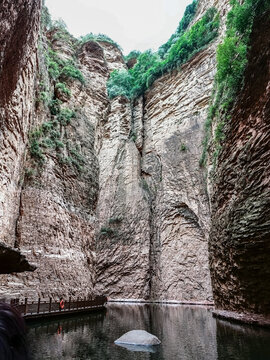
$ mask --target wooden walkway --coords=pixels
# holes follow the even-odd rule
[[[22,315],[25,320],[38,319],[53,317],[65,316],[79,313],[88,312],[104,308],[107,301],[107,298],[104,296],[98,296],[94,298],[85,299],[87,298],[72,300],[70,297],[67,302],[64,299],[64,307],[62,310],[60,307],[60,300],[57,302],[53,302],[51,298],[48,301],[42,300],[39,298],[37,302],[29,302],[27,298],[23,301],[18,300],[20,299],[11,300],[10,305],[16,309]]]

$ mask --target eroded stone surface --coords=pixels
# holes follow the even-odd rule
[[[270,125],[269,121],[270,109],[269,95],[270,91],[269,12],[262,18],[256,21],[251,38],[251,49],[249,55],[249,62],[246,72],[244,87],[238,99],[231,118],[227,123],[225,130],[226,139],[225,139],[215,175],[212,199],[212,224],[210,240],[210,258],[214,296],[217,308],[231,311],[270,314],[270,226],[269,222],[270,214],[269,152],[270,134]]]
[[[72,109],[79,108],[76,113],[76,117],[69,126],[61,127],[59,141],[66,145],[66,138],[68,143],[63,151],[62,158],[70,156],[69,149],[83,158],[84,165],[82,172],[75,166],[71,166],[60,161],[57,152],[48,150],[44,151],[45,161],[42,166],[28,156],[26,165],[34,171],[34,175],[30,177],[25,176],[23,188],[20,197],[20,210],[16,228],[18,245],[23,253],[37,266],[36,272],[32,274],[15,275],[6,277],[2,280],[1,290],[3,294],[8,292],[13,297],[27,296],[28,298],[47,297],[59,298],[61,296],[88,296],[93,294],[93,288],[95,281],[95,269],[94,214],[98,193],[98,162],[94,149],[97,123],[102,120],[107,105],[106,94],[106,81],[108,74],[105,64],[105,73],[93,71],[87,66],[92,62],[91,55],[88,64],[84,60],[88,55],[88,49],[87,44],[81,49],[79,57],[82,61],[81,67],[86,81],[86,87],[76,80],[69,82],[72,95],[70,99],[66,99],[63,107]],[[35,112],[35,126],[31,129],[36,129],[44,122],[51,120],[51,116],[48,108],[40,106]],[[65,44],[60,45],[60,40],[53,44],[63,58],[67,59],[74,51]],[[103,50],[99,47],[101,51],[103,57]]]
[[[102,145],[99,153],[100,175],[100,192],[97,208],[98,223],[97,232],[97,289],[114,299],[119,298],[169,299],[196,302],[211,301],[212,297],[208,261],[209,204],[203,170],[198,167],[202,149],[203,129],[212,90],[215,68],[215,50],[220,39],[198,54],[178,72],[167,75],[157,80],[143,98],[137,99],[133,106],[123,98],[114,99],[111,103],[107,122],[103,126]],[[197,21],[208,8],[214,5],[221,11],[222,34],[224,30],[225,15],[228,8],[228,1],[200,2],[195,21]]]
[[[199,54],[186,65],[182,67],[181,72],[166,76],[155,82],[153,87],[146,95],[144,121],[144,142],[142,166],[143,176],[148,186],[148,193],[152,202],[151,277],[151,297],[156,298],[202,301],[207,299],[211,301],[211,289],[208,265],[208,257],[207,238],[209,218],[209,207],[203,172],[198,165],[201,152],[201,145],[203,134],[203,125],[212,88],[212,83],[215,70],[215,47],[213,46]]]
[[[192,58],[180,71],[176,71],[157,80],[143,98],[137,99],[134,104],[120,97],[110,101],[107,96],[106,82],[112,70],[126,68],[120,50],[105,42],[89,41],[77,51],[79,67],[85,77],[85,86],[76,80],[68,82],[71,92],[71,99],[56,91],[56,95],[63,101],[62,107],[77,109],[77,117],[67,126],[61,128],[60,140],[64,143],[68,140],[70,148],[82,155],[85,161],[82,172],[60,162],[57,152],[45,150],[46,161],[42,167],[35,166],[35,177],[21,177],[22,190],[17,184],[24,168],[33,166],[33,160],[24,152],[29,132],[51,118],[47,107],[40,105],[33,109],[31,103],[33,95],[35,64],[29,60],[32,69],[20,86],[21,94],[14,94],[14,102],[23,103],[28,110],[21,123],[3,143],[7,147],[1,153],[5,161],[5,171],[15,171],[16,177],[0,177],[9,184],[1,195],[2,207],[3,237],[20,247],[21,251],[38,267],[34,274],[6,276],[2,281],[1,291],[13,297],[25,296],[29,298],[52,296],[83,296],[95,293],[104,293],[112,298],[165,299],[199,302],[212,301],[209,271],[207,240],[209,225],[209,207],[203,170],[199,168],[204,122],[212,89],[215,70],[215,51],[218,40]],[[52,46],[63,60],[70,59],[75,51],[61,39],[52,40]],[[43,72],[44,80],[53,90],[41,57],[39,58],[39,70]],[[196,19],[214,2],[201,1]],[[19,126],[23,127],[23,145],[17,144]],[[14,103],[11,110],[18,118],[20,109]],[[226,0],[218,2],[219,8],[225,11]],[[67,158],[70,154],[65,144],[64,154]],[[15,156],[6,156],[11,148]],[[31,124],[28,116],[34,111]],[[50,33],[46,35],[51,39],[54,35]]]
[[[148,285],[149,255],[149,212],[148,201],[144,193],[140,170],[141,166],[141,156],[134,143],[129,137],[131,122],[131,108],[129,102],[125,99],[120,98],[112,101],[107,122],[104,124],[102,146],[99,153],[99,162],[100,166],[99,181],[100,185],[97,212],[98,224],[96,241],[97,255],[97,284],[96,288],[110,296],[131,298],[136,297],[143,298],[147,296],[149,289]]]
[[[13,247],[16,241],[16,222],[19,215],[20,192],[21,190],[26,147],[28,142],[28,133],[32,122],[32,118],[34,91],[34,82],[37,61],[36,52],[39,25],[40,1],[28,0],[20,0],[15,3],[9,0],[2,0],[0,6],[0,47],[1,49],[0,56],[0,166],[0,237],[3,242]]]

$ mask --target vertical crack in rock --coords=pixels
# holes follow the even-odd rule
[[[14,246],[15,248],[19,248],[20,247],[21,237],[21,219],[23,215],[23,209],[22,194],[22,190],[20,193],[19,205],[18,214],[16,221],[15,230],[15,241]]]
[[[8,103],[17,86],[20,74],[27,64],[29,54],[27,54],[27,47],[34,43],[35,32],[40,6],[40,1],[25,1],[19,0],[16,4],[12,4],[9,0],[3,0],[1,5],[0,40],[1,53],[0,54],[0,81],[1,85],[0,90],[0,106],[3,106]]]

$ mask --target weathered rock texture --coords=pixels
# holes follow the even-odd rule
[[[149,234],[149,206],[142,187],[141,170],[141,159],[140,154],[130,137],[132,118],[132,110],[130,104],[126,99],[121,98],[112,101],[108,118],[103,128],[102,144],[99,154],[100,173],[99,178],[100,188],[97,212],[99,225],[97,231],[97,288],[100,292],[104,292],[109,296],[130,298],[134,297],[145,298],[149,290],[149,251],[150,247]]]
[[[198,55],[178,73],[161,78],[146,95],[144,99],[140,99],[132,109],[127,99],[117,98],[111,104],[108,120],[104,126],[102,146],[99,153],[100,175],[100,188],[98,204],[99,233],[97,237],[97,288],[112,297],[158,298],[197,301],[211,300],[211,290],[208,263],[207,237],[209,217],[208,202],[203,174],[198,165],[201,152],[201,145],[203,134],[203,125],[211,92],[215,66],[215,44]]]
[[[34,82],[36,67],[36,49],[39,25],[40,1],[28,0],[20,0],[15,3],[13,1],[3,0],[0,5],[0,80],[0,170],[1,174],[0,181],[0,240],[13,247],[16,239],[16,222],[18,215],[18,211],[21,187],[21,176],[23,172],[26,146],[28,142],[28,134],[32,119]]]
[[[49,79],[43,57],[39,54],[37,72],[35,47],[38,30],[38,16],[33,16],[25,22],[31,24],[32,38],[22,37],[26,43],[17,57],[22,59],[14,69],[14,89],[6,90],[2,106],[4,135],[1,144],[0,155],[3,160],[3,170],[1,174],[1,239],[11,245],[16,244],[29,260],[37,265],[37,270],[32,274],[16,274],[2,279],[0,295],[37,297],[52,296],[84,296],[96,292],[105,294],[113,298],[169,299],[197,302],[211,301],[212,297],[208,260],[209,204],[203,170],[199,168],[199,159],[202,151],[203,127],[212,90],[215,71],[215,53],[218,40],[192,58],[180,71],[176,71],[157,80],[145,95],[134,103],[120,97],[110,101],[107,96],[106,82],[112,70],[126,67],[119,49],[109,43],[89,41],[75,51],[72,42],[56,36],[53,30],[47,34],[53,48],[64,61],[76,57],[77,64],[85,78],[84,86],[78,81],[66,80],[71,91],[70,98],[55,88],[54,82]],[[49,93],[62,101],[61,108],[76,109],[76,116],[68,125],[58,124],[59,140],[63,145],[59,151],[44,149],[44,164],[34,162],[26,149],[31,131],[39,128],[43,123],[55,120],[47,105],[38,103],[33,107],[34,79],[36,95],[41,83],[47,84]],[[217,2],[201,0],[195,22],[211,6],[216,5],[221,12],[223,24],[228,4],[227,0]],[[12,10],[11,22],[5,21],[16,35],[23,15]],[[22,8],[30,10],[30,1],[20,1]],[[4,44],[3,58],[7,57],[9,47]],[[46,42],[41,36],[41,45],[46,52]],[[79,167],[78,161],[84,162]]]
[[[34,176],[21,176],[22,189],[17,186],[13,192],[9,192],[12,211],[3,216],[3,237],[9,236],[10,242],[19,247],[29,260],[37,265],[37,269],[33,274],[9,276],[2,280],[1,295],[36,297],[70,295],[83,296],[95,292],[104,293],[114,298],[173,299],[201,302],[212,299],[208,263],[207,239],[209,216],[208,200],[202,171],[198,165],[201,150],[202,130],[215,72],[215,44],[194,57],[181,71],[161,78],[144,97],[133,104],[121,97],[109,102],[106,92],[106,82],[111,71],[125,67],[120,51],[109,43],[89,41],[79,50],[77,56],[79,66],[86,80],[85,87],[75,80],[69,84],[72,94],[70,99],[55,93],[63,102],[62,108],[80,108],[70,125],[60,128],[61,140],[64,144],[63,156],[69,156],[74,149],[85,159],[82,173],[60,161],[57,152],[46,150],[44,154],[46,160],[43,165],[35,164],[24,152],[28,139],[29,129],[33,130],[52,118],[46,106],[37,104],[31,124],[28,117],[23,119],[21,127],[25,128],[23,146],[11,141],[7,142],[17,155],[15,160],[18,164],[16,179],[25,172],[23,168],[34,168]],[[49,33],[53,48],[63,60],[71,59],[74,52],[70,44]],[[36,81],[50,84],[42,58],[39,56],[39,72]],[[29,95],[22,94],[23,103],[33,112],[30,104],[34,94],[29,91]],[[25,77],[23,84],[33,91],[34,67],[30,73],[32,81]],[[9,205],[5,196],[2,200],[3,206]],[[12,111],[18,116],[19,109],[12,107]],[[17,102],[20,96],[14,92],[14,98]],[[20,57],[27,63],[26,55]]]
[[[206,115],[207,105],[211,94],[212,84],[215,68],[214,47],[211,47],[198,55],[178,72],[160,79],[146,95],[145,100],[144,129],[144,142],[142,164],[142,173],[149,190],[149,196],[151,203],[151,268],[151,296],[157,298],[202,301],[206,299],[211,300],[211,290],[208,263],[207,237],[209,217],[208,202],[203,174],[198,165],[201,149],[204,119]]]
[[[86,82],[86,86],[82,86],[80,82],[75,80],[69,84],[72,95],[69,99],[62,99],[64,103],[63,108],[80,108],[70,126],[59,126],[60,140],[65,145],[60,158],[56,151],[45,151],[45,164],[36,164],[28,157],[27,164],[35,172],[31,177],[25,176],[20,199],[20,215],[17,222],[17,241],[20,248],[27,256],[33,262],[37,265],[37,269],[33,274],[8,276],[2,286],[2,292],[9,292],[14,296],[26,295],[31,298],[38,296],[42,297],[75,296],[86,296],[92,294],[95,275],[94,267],[95,263],[94,244],[94,213],[98,192],[98,164],[95,152],[95,130],[97,123],[103,119],[107,103],[106,92],[106,82],[108,75],[107,64],[103,61],[103,66],[98,70],[90,67],[97,60],[96,54],[90,44],[86,44],[80,51],[79,57]],[[69,59],[73,54],[72,49],[65,43],[56,40],[52,42],[53,49],[58,51],[60,58]],[[51,115],[46,107],[40,105],[35,114],[35,125],[34,129],[39,127],[42,123],[51,120]],[[72,153],[83,158],[84,166],[83,171],[64,163],[62,159],[68,158]],[[103,49],[96,44],[97,48],[103,53]]]
[[[238,99],[231,119],[226,128],[226,139],[219,160],[214,183],[212,202],[212,226],[210,240],[210,259],[215,303],[218,309],[266,314],[270,314],[270,185],[269,181],[270,165],[269,160],[270,152],[269,148],[270,138],[270,51],[269,12],[264,17],[256,20],[251,39],[251,49],[249,55],[249,61],[245,77],[245,85]]]
[[[203,136],[203,127],[212,90],[215,67],[216,42],[207,49],[198,54],[179,71],[163,77],[156,81],[143,99],[138,99],[132,107],[126,99],[118,98],[112,101],[107,122],[103,128],[102,145],[99,153],[100,175],[100,190],[97,208],[98,222],[97,247],[97,282],[96,289],[114,298],[175,299],[186,301],[204,301],[212,299],[208,260],[208,248],[207,239],[209,224],[209,207],[203,171],[198,167]],[[201,1],[196,19],[200,18],[206,9],[217,4]],[[228,6],[228,1],[219,1],[218,8],[224,16]]]
[[[0,121],[0,235],[0,240],[4,243],[1,249],[1,272],[21,271],[33,269],[22,254],[14,248],[17,235],[16,230],[19,211],[20,197],[25,156],[25,152],[28,140],[27,136],[32,122],[34,80],[36,68],[36,53],[37,37],[39,26],[40,1],[20,0],[15,3],[8,0],[3,0],[0,5]]]

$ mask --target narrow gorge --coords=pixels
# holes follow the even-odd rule
[[[269,96],[270,76],[269,31],[270,7],[262,0],[241,1],[239,7],[251,4],[255,7],[243,80],[228,114],[225,106],[217,109],[210,126],[206,129],[210,106],[217,98],[217,49],[226,36],[227,16],[233,6],[228,0],[199,0],[193,17],[188,25],[189,30],[214,8],[213,19],[219,22],[218,35],[192,53],[188,60],[177,68],[164,72],[139,96],[108,96],[107,83],[112,72],[126,71],[136,65],[136,57],[128,63],[117,45],[103,38],[78,41],[63,28],[48,25],[48,14],[43,4],[35,0],[18,0],[16,5],[10,0],[2,0],[0,7],[0,258],[11,267],[1,271],[0,299],[27,297],[32,300],[49,296],[53,298],[102,294],[114,300],[174,301],[189,304],[214,304],[218,310],[268,317],[270,312],[269,210],[270,206],[269,165],[270,107]],[[19,258],[21,268],[10,266]],[[222,137],[216,139],[222,122]]]

